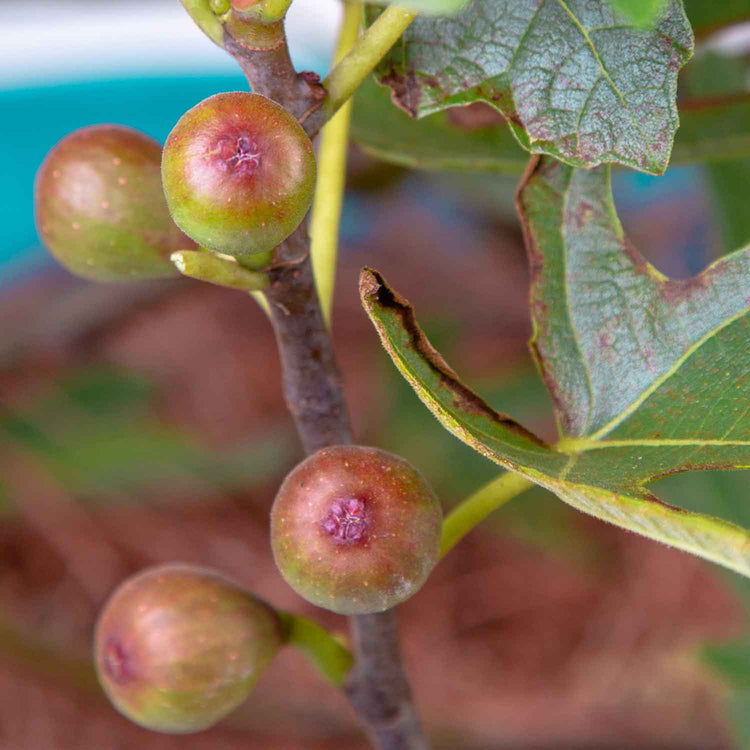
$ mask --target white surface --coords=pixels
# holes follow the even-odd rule
[[[76,80],[86,80],[129,74],[215,73],[238,71],[237,64],[202,34],[177,0],[131,0],[107,3],[75,0],[35,0],[32,11],[25,12],[23,3],[0,3],[0,88],[14,88]],[[340,18],[340,3],[336,0],[295,0],[289,14],[287,29],[293,60],[300,66],[320,65],[330,58]]]
[[[717,32],[710,37],[706,44],[706,47],[728,55],[738,55],[747,54],[750,49],[750,22],[744,22],[728,27]]]

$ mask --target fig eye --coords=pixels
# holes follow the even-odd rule
[[[130,673],[126,651],[121,641],[115,638],[110,638],[105,645],[103,659],[103,665],[106,672],[113,681],[118,684],[122,684],[126,682]]]
[[[333,502],[323,522],[323,528],[338,544],[351,544],[365,540],[369,524],[365,503],[361,499],[355,498],[342,499]]]
[[[129,719],[149,729],[171,733],[193,732],[208,728],[224,717],[246,699],[260,675],[276,654],[283,641],[283,628],[276,612],[260,600],[211,570],[180,564],[167,564],[145,570],[125,581],[112,595],[101,612],[96,627],[94,656],[99,681],[115,707]]]
[[[401,457],[367,446],[342,445],[327,447],[308,457],[287,475],[275,499],[271,513],[271,541],[275,562],[285,580],[303,597],[312,603],[340,614],[366,614],[388,610],[416,593],[428,577],[439,556],[442,514],[438,499],[420,474]]]
[[[241,135],[235,139],[225,138],[219,141],[218,148],[220,160],[230,172],[241,174],[252,174],[260,166],[261,154],[256,143],[249,136]]]

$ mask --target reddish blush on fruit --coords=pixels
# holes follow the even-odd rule
[[[276,564],[287,582],[309,602],[342,614],[361,614],[385,610],[412,596],[423,584],[438,559],[442,519],[441,507],[436,497],[421,475],[402,458],[374,448],[358,446],[331,446],[309,457],[291,471],[280,487],[271,512],[271,541]]]
[[[124,582],[112,595],[101,612],[96,626],[94,652],[96,669],[101,685],[116,708],[128,718],[146,728],[167,733],[190,733],[210,727],[243,702],[284,640],[282,624],[277,614],[268,605],[211,570],[182,564],[167,564],[145,570]]]
[[[292,115],[267,97],[243,92],[229,92],[215,95],[201,102],[183,115],[172,130],[165,145],[162,163],[162,180],[168,205],[175,222],[201,246],[236,257],[248,256],[272,250],[290,235],[304,219],[312,201],[316,172],[315,158],[310,140]]]
[[[119,125],[95,125],[75,131],[64,138],[49,152],[37,173],[35,188],[35,215],[40,237],[55,258],[73,273],[97,281],[122,281],[180,276],[170,259],[171,252],[195,248],[195,243],[179,230],[170,216],[161,186],[161,147],[155,140],[138,131]]]

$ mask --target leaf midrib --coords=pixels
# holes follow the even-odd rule
[[[652,160],[656,158],[651,148],[650,141],[620,90],[615,84],[603,62],[588,32],[568,6],[566,0],[555,0],[565,12],[566,12],[580,32],[590,49],[600,69],[603,76],[619,99],[623,107],[629,114],[632,122],[646,145],[646,150]]]
[[[750,446],[750,440],[694,439],[635,439],[613,440],[594,440],[590,438],[574,438],[561,440],[556,447],[563,452],[579,453],[594,450],[621,447],[635,447],[639,446],[650,447],[713,446]]]
[[[593,434],[579,439],[583,441],[601,442],[601,438],[611,432],[634,413],[654,393],[670,378],[677,373],[687,360],[705,344],[722,330],[745,316],[750,308],[746,307],[734,315],[726,318],[686,349],[674,362],[672,366],[645,388],[633,402],[615,417]],[[711,269],[710,265],[704,273]]]

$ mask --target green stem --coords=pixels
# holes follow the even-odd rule
[[[330,329],[330,323],[336,272],[339,230],[345,185],[348,141],[352,104],[350,99],[322,129],[318,154],[318,173],[310,227],[311,257],[316,284],[325,323]],[[336,64],[351,50],[358,38],[362,13],[362,3],[345,3],[343,21],[334,60]]]
[[[451,549],[470,531],[491,513],[533,485],[531,481],[514,472],[506,472],[488,483],[457,505],[446,517],[443,524],[440,553],[441,558]]]
[[[249,270],[238,263],[235,259],[203,250],[186,250],[172,253],[170,259],[183,275],[224,287],[248,291],[260,291],[266,288],[270,283],[267,274],[259,271]]]
[[[291,4],[292,0],[261,0],[261,1],[243,11],[235,11],[240,15],[248,18],[255,19],[265,24],[271,24],[282,20],[286,14]]]
[[[290,613],[278,612],[285,628],[287,636],[287,642],[300,650],[333,686],[341,688],[354,662],[351,652],[338,640],[322,627],[311,620]]]
[[[251,295],[268,318],[271,320],[272,316],[270,306],[266,298],[262,292],[250,292]]]
[[[223,39],[224,35],[222,22],[216,15],[212,9],[208,0],[180,0],[183,6],[199,28],[218,46],[223,47]]]
[[[225,287],[248,291],[270,320],[271,316],[270,306],[262,292],[269,284],[268,276],[260,270],[272,261],[272,255],[260,254],[261,261],[257,266],[258,270],[253,270],[249,265],[250,256],[246,258],[244,264],[240,264],[234,259],[215,254],[202,249],[197,251],[177,251],[169,257],[183,275]]]
[[[360,38],[352,50],[336,65],[322,83],[329,93],[323,107],[324,113],[328,119],[351,97],[362,82],[383,58],[412,22],[417,14],[394,5],[390,5]]]

